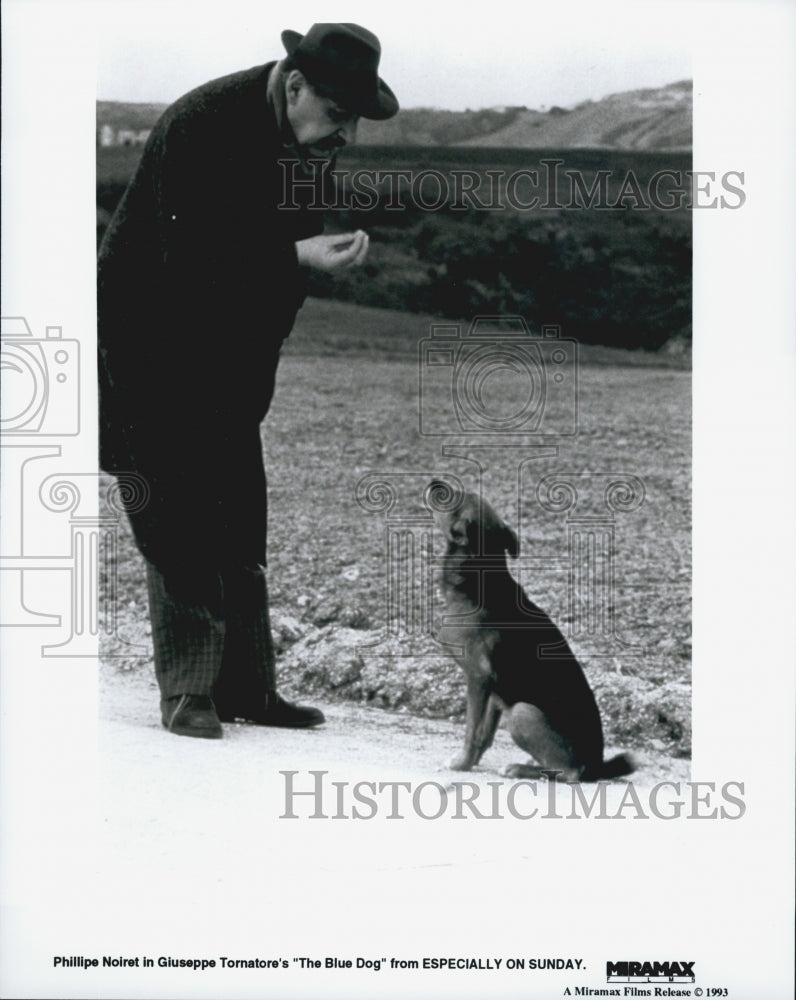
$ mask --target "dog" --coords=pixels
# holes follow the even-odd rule
[[[511,738],[537,762],[510,765],[503,772],[505,777],[534,779],[545,776],[568,782],[593,781],[623,776],[635,771],[635,763],[629,754],[620,754],[607,761],[603,760],[603,736],[600,712],[584,672],[559,629],[542,609],[531,602],[509,572],[506,555],[516,558],[519,553],[518,537],[485,500],[468,491],[453,498],[451,509],[435,510],[435,519],[447,541],[440,582],[447,609],[437,638],[459,648],[454,656],[467,676],[467,701],[464,749],[449,763],[452,770],[471,770],[490,746],[501,717],[505,712]],[[450,487],[436,479],[429,487],[431,495],[451,497]]]

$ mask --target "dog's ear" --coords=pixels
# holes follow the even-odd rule
[[[519,541],[515,532],[509,526],[504,526],[504,545],[505,549],[512,558],[517,558],[519,554]]]

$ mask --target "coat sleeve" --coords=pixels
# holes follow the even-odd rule
[[[238,114],[226,116],[223,110],[178,115],[159,133],[150,152],[156,222],[165,294],[172,319],[187,319],[202,326],[223,323],[259,324],[281,335],[288,331],[303,295],[304,275],[297,262],[295,243],[301,236],[301,219],[285,205],[279,161],[280,150],[250,122],[242,123]]]

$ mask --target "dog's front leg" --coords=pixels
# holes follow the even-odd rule
[[[477,763],[488,743],[484,744],[484,736],[488,736],[490,742],[498,719],[493,720],[486,718],[493,708],[489,699],[490,677],[469,675],[467,681],[467,696],[465,737],[463,750],[450,761],[449,766],[452,770],[469,770]],[[499,718],[500,709],[495,707]]]
[[[478,757],[476,763],[487,749],[492,745],[497,727],[501,718],[504,706],[494,695],[490,695],[480,725],[476,731],[475,740]]]

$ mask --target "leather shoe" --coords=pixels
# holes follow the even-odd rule
[[[325,723],[325,717],[319,709],[290,703],[274,692],[265,696],[265,704],[260,707],[248,707],[239,711],[224,708],[219,710],[220,720],[229,722],[239,719],[259,725],[289,728],[309,728]]]
[[[212,698],[204,695],[183,694],[161,700],[162,723],[173,734],[215,739],[222,737],[223,732]]]

